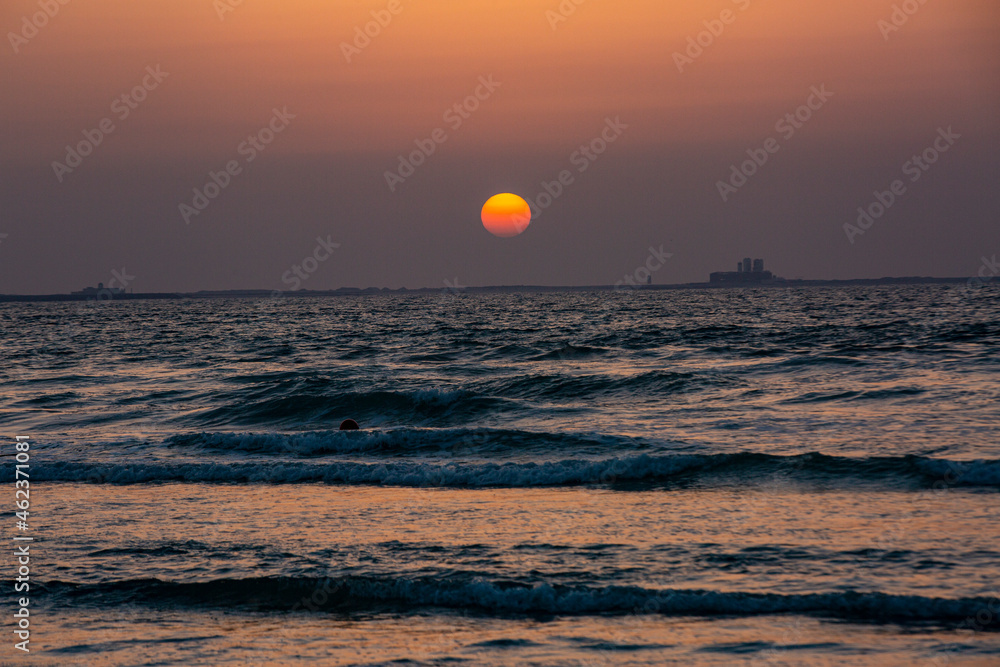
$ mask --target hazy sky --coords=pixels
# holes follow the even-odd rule
[[[124,274],[136,292],[242,288],[431,287],[506,284],[611,284],[645,264],[652,248],[673,254],[652,278],[659,283],[701,281],[745,256],[766,258],[768,268],[785,277],[838,278],[914,275],[971,276],[1000,249],[1000,5],[994,0],[603,0],[160,0],[6,0],[1,4],[0,293],[62,293]],[[490,195],[514,192],[547,206],[517,238],[495,238],[482,227],[479,210]],[[883,215],[852,232],[860,206],[879,212]],[[415,168],[399,165],[422,146]],[[910,162],[927,151],[934,164]]]

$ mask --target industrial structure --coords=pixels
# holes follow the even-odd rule
[[[774,280],[773,273],[764,270],[764,260],[747,257],[737,264],[737,272],[714,272],[710,274],[710,284],[745,284],[764,283]]]
[[[86,288],[70,293],[75,296],[87,296],[105,298],[105,299],[126,294],[125,289],[117,287],[105,287],[103,282],[99,282],[97,288],[90,286]]]

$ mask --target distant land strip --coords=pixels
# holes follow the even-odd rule
[[[302,290],[290,291],[257,289],[235,290],[208,290],[184,293],[118,293],[95,297],[94,293],[25,295],[0,294],[0,302],[39,302],[96,300],[103,301],[175,299],[272,298],[276,296],[287,297],[328,297],[387,294],[483,293],[559,292],[616,291],[620,292],[701,289],[766,289],[804,287],[834,287],[924,284],[957,284],[969,282],[967,278],[899,277],[885,277],[874,279],[820,280],[784,280],[761,283],[718,283],[648,284],[623,287],[610,285],[574,286],[555,286],[521,285],[501,286],[422,288],[363,288],[343,287],[333,290]]]

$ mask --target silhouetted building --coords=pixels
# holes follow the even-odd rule
[[[716,284],[747,284],[762,283],[770,281],[774,279],[773,273],[764,270],[764,259],[757,259],[745,258],[740,262],[737,263],[737,272],[714,272],[710,274],[710,282]]]
[[[97,287],[87,287],[82,290],[72,292],[73,295],[93,296],[103,298],[108,298],[112,296],[118,296],[126,293],[124,288],[109,287],[105,288],[103,282],[99,282]]]

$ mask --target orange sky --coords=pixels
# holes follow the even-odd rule
[[[215,0],[71,0],[15,53],[9,39],[45,0],[4,0],[0,5],[0,88],[4,95],[0,140],[0,262],[0,293],[61,291],[108,279],[112,268],[136,266],[138,291],[282,287],[281,275],[329,233],[345,250],[305,286],[317,289],[354,286],[435,286],[458,277],[462,284],[614,284],[663,244],[673,256],[653,282],[695,282],[745,256],[764,257],[780,276],[828,278],[972,274],[992,251],[1000,199],[994,184],[1000,133],[1000,4],[993,0],[928,0],[887,41],[878,26],[902,0],[587,0],[554,28],[550,20],[564,0],[399,0],[390,22],[347,63],[342,47],[391,0],[246,0],[220,18]],[[859,244],[848,243],[842,227],[900,172],[902,162],[951,125],[963,139]],[[824,86],[835,96],[737,196],[721,200],[718,182],[775,132],[775,121],[805,103],[813,86]],[[572,171],[572,184],[522,235],[498,240],[483,229],[479,209],[492,194],[509,191],[533,200],[564,170]],[[75,172],[57,179],[52,164],[111,113],[111,102],[141,82],[150,65],[170,73]],[[178,213],[208,177],[236,158],[240,172],[218,200],[197,216]],[[574,150],[602,132],[611,118],[628,127],[597,164],[573,163]],[[237,147],[272,122],[275,108],[295,116],[252,165]],[[728,10],[731,21],[681,73],[674,56]],[[435,154],[402,182],[385,175],[437,130]],[[471,101],[476,111],[457,117],[453,106]]]
[[[277,151],[302,152],[393,150],[441,125],[443,111],[472,92],[479,76],[492,74],[503,85],[453,150],[561,145],[591,131],[595,118],[622,113],[643,124],[646,142],[703,141],[741,133],[772,117],[777,104],[796,104],[810,85],[826,82],[844,98],[864,99],[873,106],[900,91],[922,106],[969,94],[983,68],[998,75],[995,38],[999,11],[991,0],[949,0],[947,11],[930,1],[886,44],[875,23],[890,16],[892,3],[868,0],[777,2],[722,0],[631,0],[626,3],[588,0],[554,30],[546,13],[559,8],[559,0],[399,1],[400,12],[348,65],[341,48],[387,1],[247,0],[221,19],[210,0],[147,2],[99,0],[67,4],[15,57],[8,48],[0,82],[28,102],[10,111],[16,130],[12,151],[22,156],[52,151],[73,137],[51,131],[63,124],[73,129],[102,118],[112,97],[134,85],[146,65],[159,63],[170,73],[169,92],[142,113],[148,130],[164,132],[158,141],[137,134],[110,150],[141,152],[231,151],[242,130],[260,126],[274,106],[286,105],[300,115],[295,137],[282,142]],[[727,8],[736,19],[682,76],[678,73],[671,55]],[[5,1],[0,26],[9,29],[38,7],[30,0]],[[869,118],[876,125],[907,123],[907,118]],[[742,108],[738,121],[722,121],[736,104]]]

